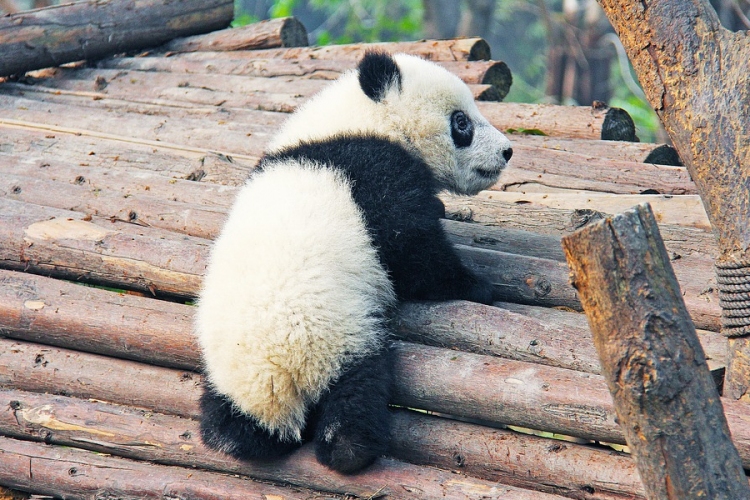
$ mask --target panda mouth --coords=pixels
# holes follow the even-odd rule
[[[488,180],[493,180],[497,178],[500,174],[501,170],[500,168],[492,169],[485,169],[475,168],[474,170],[476,174],[481,177]]]

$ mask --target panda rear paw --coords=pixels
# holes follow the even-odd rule
[[[200,429],[202,441],[207,447],[222,452],[239,459],[263,459],[276,458],[288,453],[301,445],[297,442],[280,439],[263,428],[251,417],[237,410],[229,399],[215,390],[210,384],[205,384],[204,391],[200,399],[201,413]]]
[[[372,464],[377,457],[385,453],[387,445],[380,439],[366,430],[360,429],[344,429],[340,422],[336,421],[318,430],[315,442],[316,459],[322,464],[334,470],[344,474],[352,474]]]

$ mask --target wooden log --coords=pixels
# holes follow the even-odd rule
[[[182,74],[159,72],[98,69],[67,69],[61,68],[33,86],[35,91],[55,93],[52,89],[66,90],[73,95],[99,97],[106,96],[129,100],[149,98],[156,102],[165,99],[209,106],[284,112],[289,113],[325,87],[329,82],[321,80],[280,77],[253,77],[229,75],[199,74],[187,77]],[[469,85],[475,99],[487,101],[501,101],[498,90],[490,85],[482,84]],[[11,85],[13,89],[23,92],[25,85]]]
[[[540,131],[548,136],[589,139],[600,139],[601,129],[607,109],[587,106],[560,106],[544,104],[490,103],[478,103],[479,110],[498,129],[505,132],[510,130],[527,129]]]
[[[212,0],[199,5],[186,1],[171,2],[167,3],[155,0],[133,0],[126,2],[103,3],[90,0],[2,16],[0,20],[0,44],[3,48],[0,58],[0,77],[85,59],[97,59],[114,53],[131,51],[157,45],[176,37],[205,33],[225,27],[231,22],[233,15],[233,2],[226,0]]]
[[[197,354],[199,350],[192,333],[192,306],[165,301],[158,301],[130,294],[125,294],[24,273],[0,270],[0,329],[4,337],[34,342],[115,357],[141,361],[155,365],[191,370],[195,370],[198,365]],[[48,389],[54,393],[61,387]]]
[[[161,147],[186,150],[202,154],[220,153],[238,160],[246,160],[254,166],[265,147],[273,131],[260,124],[251,126],[239,121],[230,121],[235,113],[224,113],[214,107],[208,115],[202,108],[197,114],[185,109],[174,108],[168,109],[160,108],[159,115],[148,112],[122,111],[90,98],[67,100],[71,105],[58,104],[51,101],[34,101],[23,98],[11,98],[0,94],[0,108],[3,112],[2,124],[31,126],[35,122],[39,128],[54,132],[58,131],[120,140],[127,142],[128,138]],[[105,113],[93,113],[85,104],[109,110]],[[56,99],[68,97],[60,95]],[[256,154],[248,155],[249,150]]]
[[[602,158],[634,162],[643,162],[650,152],[660,145],[656,144],[621,141],[602,141],[598,139],[570,139],[561,137],[530,135],[519,133],[512,133],[507,136],[515,144],[532,147],[562,151]]]
[[[673,259],[674,268],[685,294],[685,301],[697,327],[713,331],[719,331],[721,327],[721,312],[718,302],[718,295],[715,274],[711,269],[712,258],[703,252],[716,247],[711,234],[704,231],[666,225],[662,227],[668,240],[668,247]],[[483,200],[481,196],[470,198],[444,195],[440,197],[445,204],[449,216],[464,221],[470,221],[507,228],[532,229],[536,232],[559,236],[566,234],[580,227],[594,217],[603,217],[599,213],[587,211],[553,209],[527,204],[508,203],[495,199],[489,201]]]
[[[5,405],[11,404],[12,410],[0,415],[0,433],[7,436],[87,449],[124,457],[243,475],[262,480],[288,483],[298,487],[366,498],[384,496],[395,499],[428,499],[445,497],[458,499],[493,498],[506,498],[522,500],[541,499],[558,499],[562,497],[538,492],[533,492],[435,469],[416,466],[385,458],[378,459],[375,464],[356,475],[342,475],[333,472],[318,463],[310,444],[283,459],[263,461],[239,461],[209,450],[200,441],[197,421],[102,403],[86,402],[72,398],[34,394],[10,390],[0,390],[0,397]]]
[[[0,266],[12,269],[28,270],[74,280],[81,280],[105,285],[129,287],[156,294],[191,296],[196,293],[205,270],[205,259],[210,241],[151,228],[142,228],[132,224],[87,217],[80,213],[24,204],[3,198],[0,202]],[[141,230],[151,236],[141,236]]]
[[[314,491],[274,485],[195,469],[173,467],[125,459],[70,447],[53,446],[4,437],[0,437],[0,452],[2,459],[0,466],[0,483],[32,494],[71,498],[99,498],[103,491],[112,498],[122,498],[161,499],[166,498],[200,498],[244,500],[304,500],[320,495]]]
[[[394,457],[423,465],[430,465],[519,487],[561,494],[569,498],[606,500],[645,499],[644,491],[634,461],[626,454],[513,432],[508,430],[494,429],[401,410],[394,414],[392,436],[390,450]]]
[[[457,38],[446,40],[425,40],[409,42],[363,43],[314,47],[301,47],[293,48],[253,50],[251,54],[259,59],[277,59],[306,60],[313,59],[360,60],[368,50],[378,50],[393,53],[403,52],[421,56],[426,59],[436,61],[477,61],[490,59],[490,47],[482,38]]]
[[[565,434],[598,441],[624,443],[624,437],[615,422],[615,415],[605,381],[601,376],[551,367],[399,342],[394,352],[397,369],[395,404],[413,408],[421,408],[489,423],[507,423],[551,431],[562,428]],[[157,370],[147,365],[128,361],[113,364],[108,376],[97,378],[92,388],[86,384],[95,378],[86,375],[88,365],[96,372],[108,358],[27,343],[24,348],[13,348],[23,343],[5,340],[4,377],[8,384],[20,390],[60,392],[61,380],[67,383],[67,394],[76,397],[97,399],[190,417],[197,415],[200,375],[165,369]],[[750,416],[750,406],[741,402],[723,400],[733,437],[745,464],[750,464],[750,429],[745,424]],[[149,379],[152,383],[135,388],[121,387],[123,380]],[[171,391],[173,395],[163,399],[153,394],[143,393],[144,387],[157,387],[162,391]],[[199,366],[198,351],[193,350],[195,367]],[[140,357],[145,360],[154,355],[144,350]],[[43,354],[43,362],[37,363],[37,354]]]
[[[4,231],[0,238],[0,258],[5,268],[22,269],[105,285],[190,298],[195,296],[206,262],[209,240],[184,236],[147,227],[137,228],[138,234],[131,234],[137,226],[131,225],[141,217],[151,220],[146,212],[138,212],[126,203],[124,207],[128,214],[134,213],[136,218],[116,227],[102,219],[82,220],[92,215],[0,199],[0,207],[6,212],[0,218]],[[467,266],[493,283],[501,299],[535,305],[560,306],[579,309],[580,305],[573,289],[569,286],[564,264],[556,261],[458,245],[456,249]],[[716,318],[715,304],[705,300],[703,296],[713,277],[709,262],[687,256],[674,261],[699,327],[711,329],[710,317]],[[210,233],[219,230],[215,225],[205,229]],[[55,228],[52,232],[46,231],[47,226]]]
[[[96,67],[111,69],[170,72],[180,74],[216,74],[261,77],[293,77],[307,79],[332,80],[338,78],[343,72],[356,68],[357,60],[316,59],[302,60],[270,59],[259,59],[252,51],[243,52],[209,52],[178,54],[168,57],[155,56],[130,58],[116,58],[100,61]],[[509,68],[503,61],[487,61],[437,61],[435,62],[458,76],[467,84],[479,84],[490,85],[497,94],[497,100],[502,100],[509,91],[513,79]]]
[[[103,178],[113,179],[124,176],[130,180],[119,186],[131,185],[122,195],[133,194],[130,189],[143,193],[157,188],[164,199],[171,199],[167,187],[172,184],[185,186],[185,179],[211,181],[197,190],[193,189],[188,199],[204,205],[206,196],[210,196],[212,204],[221,199],[221,194],[226,188],[220,184],[241,184],[253,166],[251,161],[216,152],[117,135],[99,134],[87,131],[30,123],[4,120],[0,118],[0,129],[8,141],[3,147],[6,154],[0,156],[1,168],[21,174],[43,175],[48,171],[51,179],[72,182],[88,181],[101,183]],[[194,182],[187,182],[194,186],[198,185]]]
[[[541,193],[525,191],[521,192],[492,192],[480,192],[477,197],[484,200],[494,200],[521,205],[530,205],[569,210],[586,210],[599,212],[603,214],[613,214],[621,212],[637,204],[646,202],[650,204],[660,225],[669,224],[697,228],[709,232],[711,228],[699,195],[684,195],[680,196],[651,194],[643,195],[627,195],[623,194],[615,196],[587,191],[565,192],[549,192]],[[705,237],[707,245],[702,245],[707,255],[715,254],[717,250],[716,243]]]
[[[395,426],[397,456],[406,459],[410,457],[418,463],[425,461],[425,453],[439,454],[448,467],[452,466],[461,472],[526,488],[555,484],[558,493],[560,468],[576,475],[574,463],[582,455],[597,462],[611,460],[612,454],[582,449],[565,451],[566,445],[536,438],[520,437],[506,431],[484,431],[479,428],[464,430],[465,424],[448,424],[435,419],[423,421],[425,417],[413,418],[405,421],[396,419]],[[10,343],[2,352],[2,366],[13,367],[16,377],[5,373],[2,377],[16,388],[48,392],[59,391],[59,387],[66,387],[69,394],[85,398],[114,399],[121,404],[134,404],[162,412],[168,411],[186,416],[197,416],[195,381],[176,373],[171,376],[165,372],[161,380],[141,376],[141,370],[148,372],[150,367],[141,365],[136,373],[126,369],[126,363],[111,364],[109,375],[100,378],[91,373],[92,367],[106,368],[108,359],[17,343]],[[488,457],[477,454],[473,439],[479,439],[486,444],[491,441],[513,448],[555,457],[554,464],[560,464],[551,469],[542,464],[532,468],[536,471],[532,478],[515,478],[511,475],[498,475],[497,469],[521,467],[526,471],[533,466],[524,460],[519,464],[516,457],[500,464]],[[110,384],[129,379],[139,380],[141,389],[119,391],[102,387],[98,380]],[[460,467],[455,467],[453,436],[445,433],[446,429],[459,436],[463,459]],[[582,481],[599,494],[593,498],[611,498],[598,491],[607,481],[600,478],[599,482],[578,477],[578,481]],[[150,388],[157,388],[175,395],[164,400],[152,390],[142,391],[144,385]],[[622,478],[617,474],[619,481],[613,481],[604,491],[621,489]],[[434,429],[433,435],[442,437],[430,440],[427,435],[430,428]],[[33,369],[25,368],[18,358],[24,358]],[[480,463],[493,463],[490,469],[482,469]],[[48,381],[43,378],[44,374],[54,374]],[[499,439],[488,437],[499,433],[503,436]],[[631,489],[626,479],[624,489]],[[624,462],[625,470],[633,469]]]
[[[207,262],[209,240],[136,225],[138,219],[123,221],[114,227],[112,221],[77,212],[44,207],[2,198],[0,205],[0,266],[10,269],[19,269],[87,282],[187,298],[195,297]],[[468,267],[485,276],[495,285],[501,297],[526,303],[579,307],[574,291],[568,284],[563,263],[458,245],[456,249]]]
[[[192,335],[192,307],[76,285],[43,277],[9,271],[0,271],[0,327],[6,337],[145,362],[157,365],[193,370],[198,367],[195,353],[199,351]],[[506,303],[500,308],[465,302],[409,303],[401,305],[398,316],[396,334],[403,339],[448,348],[458,348],[472,352],[595,373],[599,373],[598,360],[591,341],[591,334],[585,321],[580,315],[547,309],[540,314],[537,308]],[[722,337],[712,332],[700,331],[701,341],[713,367],[718,370],[724,366],[726,347]]]
[[[678,167],[612,160],[603,161],[598,158],[567,152],[558,151],[542,148],[529,148],[522,145],[514,146],[514,158],[502,174],[498,182],[492,189],[504,191],[512,190],[517,191],[553,189],[583,190],[622,194],[637,194],[649,190],[668,195],[696,194],[697,190],[686,169]]]
[[[581,294],[582,301],[593,332],[603,371],[628,443],[634,455],[649,498],[750,498],[750,490],[739,455],[733,445],[720,400],[705,361],[705,357],[686,309],[653,215],[647,205],[640,205],[633,210],[599,222],[562,239],[572,273],[572,281]]]
[[[300,21],[293,17],[284,17],[266,20],[240,27],[216,31],[210,33],[175,39],[165,44],[161,49],[176,52],[215,51],[230,51],[262,49],[285,47],[302,47],[308,45],[308,37],[306,29]]]
[[[49,112],[55,117],[53,123],[58,126],[84,128],[110,134],[125,130],[133,136],[149,140],[175,142],[188,140],[193,145],[210,150],[218,149],[232,155],[256,158],[261,156],[272,131],[267,127],[247,126],[241,121],[226,122],[229,117],[219,113],[198,120],[183,109],[170,109],[168,118],[121,112],[102,114],[85,113],[86,109],[75,109],[47,102],[39,103],[21,98],[5,101],[0,95],[0,109],[8,108],[10,120],[50,123]],[[533,154],[516,155],[495,189],[523,188],[528,182],[572,189],[586,189],[605,192],[638,193],[648,189],[656,189],[668,194],[694,192],[694,187],[683,168],[637,163],[611,161],[603,162],[599,159],[538,148]],[[175,79],[173,88],[181,93],[193,90],[210,94],[210,99],[215,99],[214,92],[203,89],[181,88]],[[581,162],[589,163],[588,171],[582,173]],[[102,102],[85,100],[84,104],[90,105]],[[223,130],[219,140],[216,136],[215,130]],[[213,128],[206,128],[206,124],[214,121]],[[143,92],[132,88],[131,93]],[[122,85],[131,86],[126,80]],[[497,104],[505,106],[515,106],[508,104]],[[65,96],[54,96],[58,99]],[[259,98],[260,94],[252,94]]]
[[[463,197],[444,193],[439,196],[446,207],[448,217],[460,221],[474,222],[482,225],[532,231],[537,234],[559,237],[579,229],[588,223],[623,210],[618,200],[622,199],[634,201],[629,206],[644,201],[653,202],[663,238],[669,251],[680,256],[696,254],[712,259],[718,254],[718,247],[713,236],[699,219],[696,198],[671,197],[660,195],[614,196],[592,193],[510,193],[495,191],[484,191],[473,197]],[[694,213],[684,219],[675,214],[682,211]]]
[[[105,219],[126,221],[143,226],[164,228],[200,238],[212,239],[216,237],[226,218],[227,207],[214,208],[187,203],[134,194],[124,196],[111,190],[103,189],[91,183],[91,177],[77,176],[68,183],[44,180],[26,176],[9,174],[0,178],[0,192],[8,193],[11,198],[19,201],[70,210]]]

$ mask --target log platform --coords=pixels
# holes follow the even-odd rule
[[[485,42],[475,39],[378,44],[379,49],[420,53],[453,71],[471,86],[485,116],[512,139],[515,155],[497,186],[472,198],[443,195],[447,216],[444,225],[465,263],[491,280],[504,299],[491,307],[467,302],[407,303],[400,308],[395,345],[394,429],[390,452],[359,475],[339,476],[318,464],[309,445],[277,462],[239,462],[202,446],[197,428],[197,399],[202,381],[198,349],[191,331],[194,298],[205,270],[207,253],[238,188],[287,114],[328,81],[354,66],[367,46],[284,48],[280,21],[257,30],[225,30],[94,62],[69,64],[0,80],[0,401],[0,485],[17,493],[72,498],[198,498],[289,499],[325,498],[645,500],[646,492],[627,448],[576,290],[571,286],[560,239],[590,222],[646,201],[651,204],[679,284],[716,383],[722,381],[727,353],[713,263],[718,251],[696,189],[685,168],[642,163],[655,144],[600,141],[605,107],[568,107],[497,102],[507,94],[511,73],[502,62],[491,60]],[[729,428],[745,469],[750,467],[750,403],[721,398]]]

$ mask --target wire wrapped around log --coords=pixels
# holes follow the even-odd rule
[[[722,333],[728,337],[738,337],[750,334],[750,260],[741,260],[737,261],[716,262],[717,281],[719,289],[719,298],[722,311]]]

